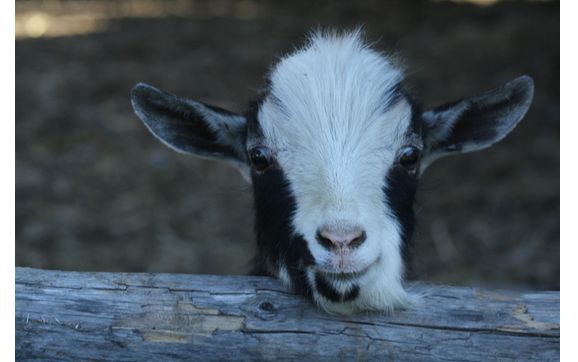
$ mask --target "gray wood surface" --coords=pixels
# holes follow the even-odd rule
[[[128,273],[96,273],[51,271],[17,267],[16,272],[16,360],[67,360],[71,361],[102,360],[120,361],[215,360],[356,360],[401,361],[405,360],[480,361],[499,360],[536,361],[559,360],[559,292],[529,292],[495,291],[471,288],[410,284],[410,288],[423,296],[420,303],[409,309],[389,316],[370,314],[348,317],[331,316],[319,311],[306,300],[287,291],[275,279],[263,277]]]

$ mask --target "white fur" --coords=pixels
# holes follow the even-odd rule
[[[291,279],[289,274],[288,271],[285,266],[281,265],[280,267],[279,265],[278,276],[279,279],[285,286],[290,287],[291,287]]]
[[[393,87],[402,80],[402,74],[387,58],[363,45],[358,31],[344,36],[330,35],[314,35],[306,47],[283,59],[272,71],[270,94],[261,107],[259,117],[265,144],[272,150],[290,182],[290,186],[297,202],[297,208],[293,221],[294,230],[303,235],[318,265],[334,265],[335,254],[327,251],[315,239],[316,229],[322,225],[343,222],[361,226],[367,233],[367,241],[349,254],[346,272],[355,272],[369,267],[368,271],[356,281],[360,287],[360,296],[350,303],[331,303],[314,291],[314,298],[321,307],[331,312],[348,313],[363,310],[388,311],[407,302],[407,296],[402,285],[403,265],[400,253],[400,227],[387,206],[383,190],[387,172],[396,160],[397,152],[408,140],[404,138],[411,119],[411,107],[403,97],[386,109]],[[350,286],[349,282],[332,283],[338,289],[347,290]],[[313,278],[313,270],[308,270],[309,277]]]

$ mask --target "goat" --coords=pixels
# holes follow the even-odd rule
[[[312,33],[305,45],[279,61],[270,71],[267,86],[259,100],[252,103],[244,114],[235,114],[220,108],[176,96],[142,83],[137,84],[130,94],[135,112],[152,134],[169,147],[179,152],[223,160],[238,168],[253,185],[257,250],[253,274],[275,276],[290,288],[310,298],[320,307],[330,313],[349,314],[361,311],[389,312],[407,305],[412,299],[403,284],[404,272],[408,262],[408,247],[414,226],[413,204],[419,177],[434,160],[447,155],[481,150],[503,139],[523,118],[533,99],[533,80],[527,76],[521,76],[491,91],[425,111],[402,85],[402,71],[391,58],[374,50],[363,41],[360,30],[342,34],[323,32]]]

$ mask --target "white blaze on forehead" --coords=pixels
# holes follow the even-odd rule
[[[411,117],[410,105],[401,97],[393,104],[396,87],[402,79],[402,74],[386,57],[370,49],[361,41],[359,33],[355,32],[344,36],[328,35],[314,35],[307,46],[284,59],[276,66],[271,74],[270,94],[261,107],[259,118],[266,145],[276,153],[279,162],[297,191],[303,191],[308,194],[305,203],[316,204],[323,201],[335,204],[356,197],[360,187],[372,192],[376,197],[373,201],[382,205],[382,198],[375,191],[381,192],[386,172],[393,162],[396,150],[402,145]],[[328,193],[339,201],[327,199]],[[312,192],[321,188],[329,192]],[[376,187],[363,187],[368,183]]]
[[[393,95],[393,91],[402,78],[401,72],[384,56],[367,47],[361,40],[358,31],[344,36],[314,34],[307,46],[282,60],[274,69],[270,76],[271,85],[270,94],[262,109],[263,113],[271,113],[275,118],[265,117],[261,121],[277,123],[272,127],[285,125],[289,128],[282,131],[293,131],[305,137],[325,137],[327,142],[338,139],[346,132],[352,132],[354,136],[373,122],[377,121]],[[261,124],[266,128],[271,128],[266,124]],[[283,133],[288,138],[292,135]]]

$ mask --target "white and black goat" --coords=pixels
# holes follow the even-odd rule
[[[483,149],[501,140],[516,126],[529,108],[533,95],[533,81],[528,75],[517,78],[492,91],[423,112],[415,101],[401,86],[402,73],[389,58],[373,50],[362,41],[359,31],[340,35],[321,33],[313,34],[306,45],[280,60],[269,74],[268,85],[261,99],[251,105],[245,114],[235,114],[213,106],[175,96],[145,84],[138,84],[132,91],[132,104],[138,116],[155,136],[174,150],[199,156],[226,160],[241,170],[253,186],[255,200],[257,251],[254,274],[277,276],[289,287],[309,297],[326,311],[344,314],[370,310],[390,311],[407,303],[409,299],[403,285],[404,268],[407,261],[407,250],[414,224],[413,203],[419,176],[433,160],[446,155]]]

